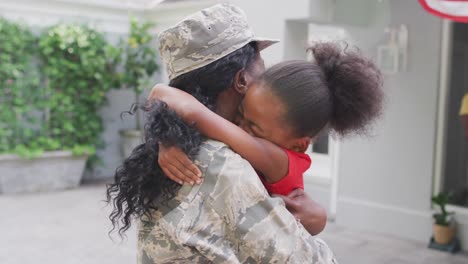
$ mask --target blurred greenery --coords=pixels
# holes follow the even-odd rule
[[[149,87],[150,78],[158,69],[158,65],[156,60],[157,54],[155,48],[154,38],[150,31],[150,30],[154,25],[153,23],[145,22],[140,23],[135,18],[131,18],[130,23],[130,32],[127,40],[120,43],[120,47],[124,50],[123,57],[124,71],[122,81],[124,87],[131,89],[135,92],[135,103],[139,104],[139,96],[143,90]],[[141,121],[138,114],[136,115],[135,129],[142,129]]]
[[[448,226],[450,225],[450,216],[454,214],[453,212],[448,212],[446,208],[446,207],[453,199],[453,193],[449,193],[441,192],[438,194],[433,196],[431,200],[432,200],[433,205],[439,206],[438,210],[439,212],[433,214],[433,217],[437,225]]]
[[[0,128],[0,153],[16,153],[26,157],[40,155],[42,149],[50,149],[49,145],[41,145],[41,143],[48,143],[40,141],[43,132],[41,128],[40,117],[37,113],[46,107],[43,98],[43,92],[40,86],[39,71],[38,62],[34,60],[37,51],[37,40],[28,28],[22,24],[12,23],[0,18]]]
[[[113,88],[120,86],[120,78],[116,70],[121,58],[121,53],[119,49],[109,44],[102,34],[86,26],[59,24],[44,32],[39,41],[39,52],[41,59],[43,76],[45,80],[44,91],[46,95],[48,104],[44,122],[48,137],[58,140],[61,149],[70,149],[75,155],[88,154],[94,153],[95,148],[103,145],[100,135],[103,130],[103,121],[98,111],[106,101],[106,92]]]
[[[103,130],[103,121],[99,114],[100,107],[105,103],[107,90],[120,87],[122,76],[117,73],[117,68],[121,63],[122,49],[109,44],[102,33],[83,25],[73,25],[59,24],[44,31],[39,37],[35,37],[26,26],[0,18],[0,98],[0,153],[15,153],[25,158],[35,158],[45,151],[60,150],[70,150],[74,155],[93,154],[97,148],[102,146],[101,134]]]
[[[0,153],[13,153],[25,158],[39,157],[44,151],[69,150],[75,155],[94,154],[97,148],[104,146],[100,136],[103,131],[103,121],[99,114],[99,110],[106,102],[106,94],[110,89],[123,87],[134,89],[136,103],[143,89],[148,87],[150,78],[158,69],[154,39],[150,33],[153,23],[140,23],[135,18],[131,19],[129,35],[117,45],[111,45],[106,39],[103,33],[84,25],[58,24],[44,30],[36,36],[25,25],[0,18]],[[88,160],[94,164],[100,161],[95,155]],[[141,121],[137,118],[136,128],[141,128]]]

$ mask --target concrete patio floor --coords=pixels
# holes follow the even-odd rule
[[[0,264],[27,264],[31,263],[46,264],[123,264],[136,263],[136,242],[134,229],[127,231],[128,238],[122,241],[116,235],[113,242],[108,236],[110,225],[107,217],[110,210],[103,201],[105,188],[103,184],[83,186],[77,189],[58,192],[20,195],[0,195]],[[330,223],[325,231],[320,236],[331,246],[341,263],[352,264],[413,264],[417,263],[426,264],[468,264],[468,255],[464,254],[452,255],[445,253],[427,249],[425,244],[421,243],[343,228]]]

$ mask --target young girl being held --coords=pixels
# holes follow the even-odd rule
[[[311,160],[305,153],[310,143],[323,131],[329,131],[340,136],[365,133],[371,124],[381,113],[383,94],[381,73],[373,62],[356,51],[347,49],[343,50],[337,43],[318,43],[310,48],[314,58],[313,62],[298,60],[288,61],[272,66],[257,80],[251,84],[239,108],[238,126],[219,116],[207,108],[190,95],[180,90],[163,85],[157,85],[152,92],[156,99],[163,101],[187,122],[195,124],[196,128],[207,137],[224,142],[249,162],[258,173],[267,190],[272,194],[286,195],[297,188],[304,189],[303,174],[310,166]]]

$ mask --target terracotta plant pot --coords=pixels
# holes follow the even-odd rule
[[[443,245],[450,243],[453,239],[455,235],[456,227],[455,229],[455,224],[452,223],[450,226],[445,226],[434,224],[433,227],[434,239],[436,243]]]

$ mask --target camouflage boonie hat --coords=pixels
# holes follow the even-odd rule
[[[241,48],[250,42],[256,41],[260,50],[278,42],[278,40],[255,37],[253,32],[247,22],[245,13],[238,7],[228,4],[219,4],[208,8],[204,9],[188,17],[176,25],[163,31],[159,35],[159,48],[161,56],[171,80],[183,74],[207,65]]]

